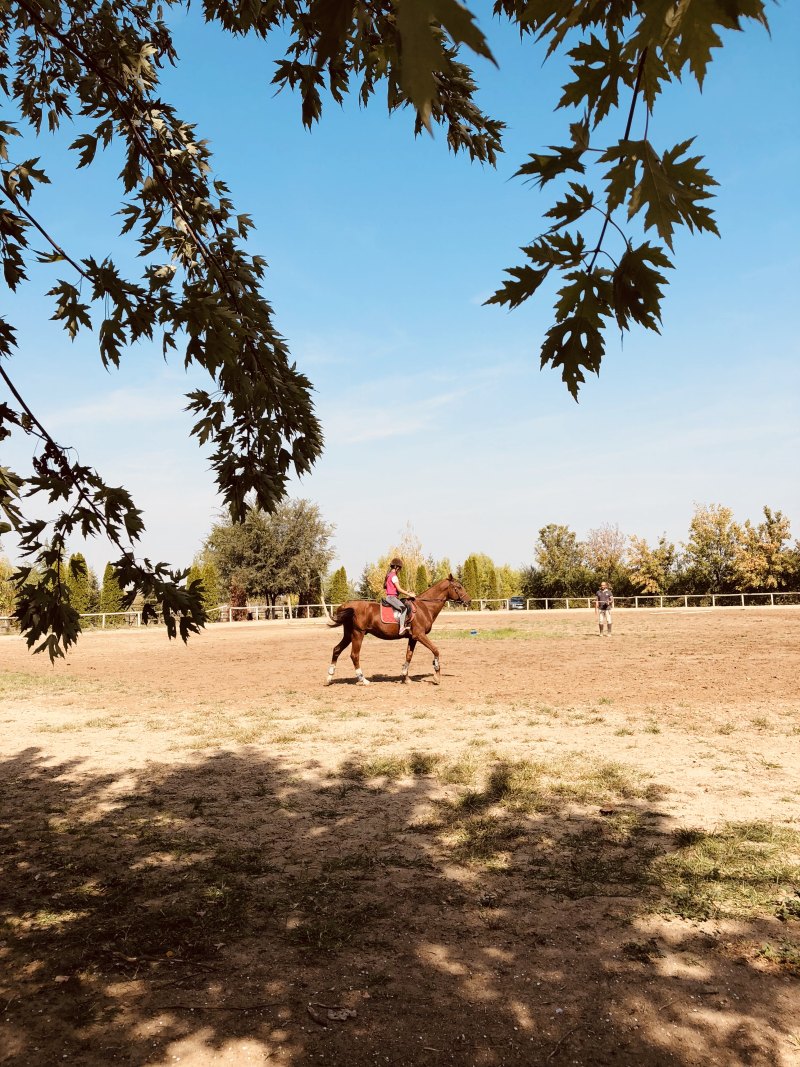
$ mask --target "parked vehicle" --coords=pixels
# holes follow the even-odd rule
[[[514,596],[509,599],[509,610],[526,610],[526,601],[524,597],[520,596]]]

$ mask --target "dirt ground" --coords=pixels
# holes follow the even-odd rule
[[[418,646],[406,686],[398,681],[405,645],[366,639],[361,661],[371,686],[357,686],[345,653],[332,686],[322,685],[338,633],[319,622],[214,626],[184,648],[157,629],[86,633],[65,663],[30,657],[19,638],[0,636],[0,1064],[183,1064],[476,1065],[800,1065],[800,609],[775,609],[616,611],[613,637],[599,637],[588,611],[442,615],[432,635],[441,648],[442,685],[434,685],[430,653]]]

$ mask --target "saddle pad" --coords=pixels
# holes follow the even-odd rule
[[[386,624],[397,623],[396,613],[395,609],[388,605],[382,603],[380,606],[380,616],[381,622]]]

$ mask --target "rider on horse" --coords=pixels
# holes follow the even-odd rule
[[[391,560],[390,568],[384,580],[385,601],[394,608],[401,612],[399,620],[399,633],[403,634],[406,623],[406,616],[409,610],[409,605],[400,599],[400,595],[413,601],[415,594],[402,588],[399,583],[399,572],[403,566],[403,562],[400,558],[396,557]]]

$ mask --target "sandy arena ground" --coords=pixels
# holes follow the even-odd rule
[[[800,609],[616,611],[613,638],[599,638],[590,612],[445,614],[432,632],[442,654],[443,684],[434,685],[430,652],[418,646],[407,686],[398,681],[405,645],[365,640],[361,663],[373,685],[358,687],[346,652],[332,686],[322,685],[337,632],[318,622],[217,625],[183,648],[158,629],[87,633],[65,663],[30,657],[20,639],[0,636],[0,1063],[26,1065],[309,1064],[358,1065],[756,1065],[786,1067],[800,1060]]]

